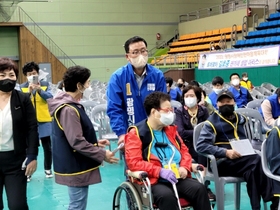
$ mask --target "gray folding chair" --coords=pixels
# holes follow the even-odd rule
[[[172,101],[170,102],[172,107],[175,109],[182,107],[182,104],[178,101],[174,100],[170,100]]]
[[[246,134],[246,135],[250,140],[255,139],[257,139],[263,141],[265,140],[265,136],[264,134],[271,129],[265,122],[259,111],[255,110],[256,109],[244,108],[240,108],[236,110],[237,113],[242,114],[246,116],[248,121],[244,126]]]
[[[106,112],[107,108],[107,104],[99,104],[94,107],[91,112],[91,119],[93,120],[93,124],[98,127],[98,133],[99,139],[107,139],[110,141],[116,141],[118,140],[118,136],[113,132],[110,126],[110,120]],[[111,150],[111,146],[109,146],[110,151]]]
[[[249,102],[246,107],[249,108],[258,110],[261,106],[261,102],[262,103],[264,99],[254,99],[254,100]]]
[[[218,162],[215,157],[214,155],[208,154],[201,154],[209,159],[208,163],[207,168],[208,169],[205,177],[205,180],[214,181],[215,185],[216,201],[217,210],[224,210],[224,201],[225,197],[224,196],[225,192],[224,189],[224,185],[228,183],[233,183],[234,185],[234,198],[235,210],[240,210],[240,203],[241,187],[241,183],[245,180],[241,177],[229,177],[231,176],[223,177],[219,176],[218,171]],[[197,152],[197,144],[200,133],[204,124],[204,122],[202,122],[195,126],[194,129],[193,143],[195,151]],[[264,202],[264,209],[267,210],[267,206]],[[209,168],[211,168],[211,171],[209,171]],[[218,160],[221,161],[223,160]]]
[[[266,150],[267,144],[267,140],[265,140],[262,145],[261,152],[261,158],[262,166],[263,170],[267,177],[268,177],[276,181],[280,182],[280,176],[278,175],[276,175],[272,174],[271,170],[269,168],[267,160]],[[280,196],[279,199],[278,210],[280,210]]]
[[[272,92],[272,93],[276,91],[277,87],[276,87],[270,83],[262,83],[261,86],[262,87],[266,88],[268,91]]]

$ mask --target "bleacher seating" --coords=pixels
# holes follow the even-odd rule
[[[173,42],[170,46],[170,49],[168,53],[175,53],[192,52],[205,51],[210,50],[210,44],[211,42],[218,43],[221,41],[220,40],[224,39],[227,41],[231,39],[232,27],[227,27],[229,28],[216,29],[197,33],[187,34],[180,36],[179,40],[177,42]],[[236,29],[237,33],[242,31],[242,26],[237,26]]]
[[[245,38],[247,39],[243,40],[238,40],[234,46],[236,48],[242,48],[258,46],[273,45],[280,44],[280,13],[276,12],[271,14],[270,15],[266,22],[261,22],[258,27],[256,27],[257,31],[250,31],[246,37]]]

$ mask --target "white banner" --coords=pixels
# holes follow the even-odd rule
[[[198,69],[202,70],[207,69],[216,69],[239,68],[247,68],[267,66],[277,66],[279,58],[279,46],[272,46],[274,47],[257,48],[239,51],[239,50],[228,52],[222,52],[200,53],[200,57]]]

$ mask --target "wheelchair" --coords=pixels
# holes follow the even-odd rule
[[[128,171],[127,173],[130,181],[123,182],[120,186],[118,186],[114,194],[113,201],[113,210],[160,210],[153,202],[153,197],[151,191],[151,185],[149,180],[148,175],[145,171],[138,171],[134,172]],[[190,202],[182,198],[179,198],[179,202],[182,210],[189,210],[193,209]],[[202,177],[202,172],[197,176]]]

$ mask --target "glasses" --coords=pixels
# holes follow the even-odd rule
[[[132,52],[130,52],[131,54],[136,55],[143,54],[141,55],[145,55],[149,52],[148,51],[147,49],[144,49],[140,50],[136,50]]]
[[[166,113],[173,112],[174,112],[174,108],[170,107],[172,108],[166,108],[164,109],[160,108],[156,110],[161,111],[162,111]]]

